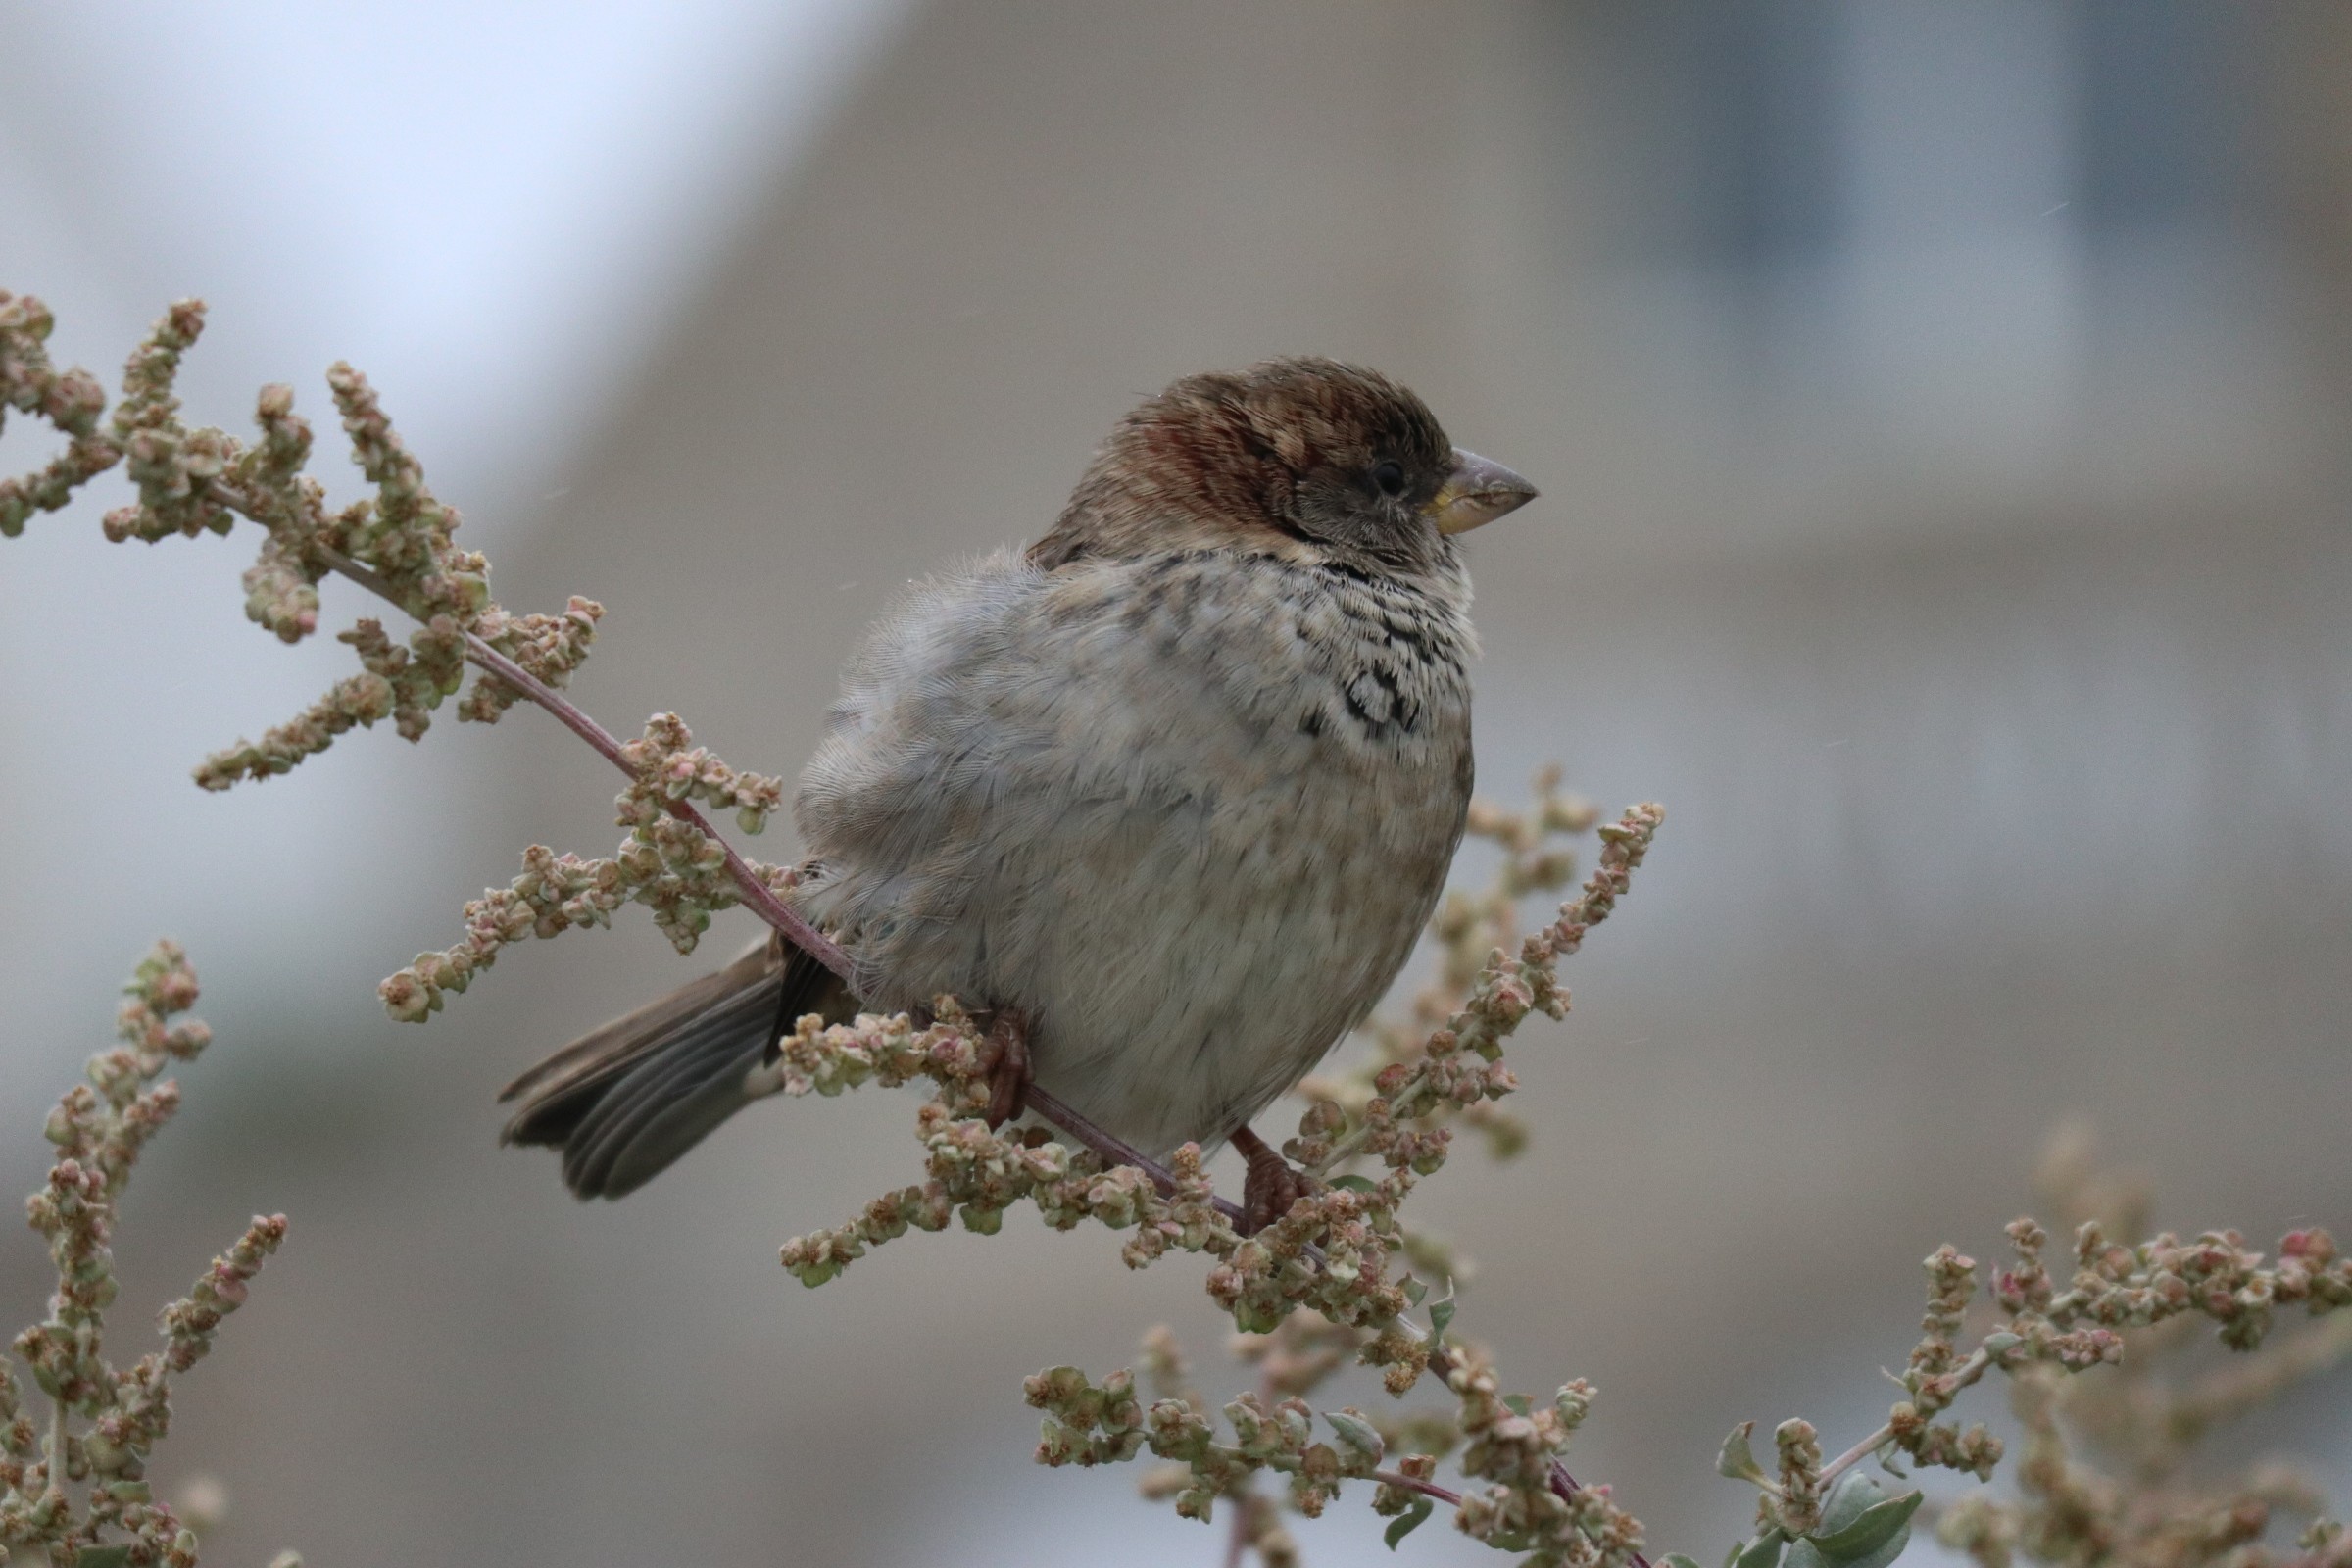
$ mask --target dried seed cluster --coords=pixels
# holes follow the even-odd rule
[[[0,478],[0,537],[16,537],[33,513],[63,509],[81,485],[118,463],[121,455],[99,424],[107,404],[104,389],[90,373],[77,368],[60,371],[50,363],[45,344],[54,327],[54,317],[40,301],[0,290],[0,428],[11,410],[44,418],[69,439],[66,450],[33,474],[21,478]]]
[[[315,632],[319,621],[318,584],[329,571],[348,568],[413,616],[420,627],[399,648],[373,620],[340,636],[359,653],[364,673],[342,681],[297,718],[206,759],[195,775],[212,790],[285,772],[345,731],[389,717],[412,742],[423,735],[433,710],[461,685],[468,636],[480,639],[551,686],[562,687],[586,656],[602,607],[575,597],[561,615],[512,614],[491,599],[486,561],[451,542],[460,514],[433,496],[364,375],[338,363],[327,379],[355,459],[375,494],[330,513],[321,484],[304,473],[314,438],[285,385],[267,386],[256,403],[257,440],[249,446],[218,428],[185,426],[174,388],[179,363],[203,331],[202,303],[182,300],[159,320],[125,366],[122,395],[103,429],[104,394],[86,371],[54,371],[42,348],[53,320],[38,301],[0,294],[0,391],[9,406],[44,416],[71,438],[67,452],[30,479],[0,482],[0,533],[16,534],[32,511],[62,508],[76,487],[121,463],[136,489],[137,501],[106,514],[106,533],[118,541],[228,532],[240,515],[262,525],[266,538],[244,579],[247,616],[290,644]],[[492,722],[519,694],[486,673],[460,704],[460,717]]]
[[[44,349],[54,321],[40,302],[0,292],[0,418],[11,408],[45,418],[70,439],[67,451],[35,475],[0,482],[0,533],[16,534],[32,512],[62,508],[79,485],[122,464],[137,499],[107,514],[104,530],[116,541],[229,532],[240,516],[262,525],[265,538],[244,579],[247,617],[290,644],[318,629],[318,581],[338,571],[395,604],[418,623],[403,644],[371,617],[338,634],[362,665],[295,717],[203,760],[193,776],[207,790],[284,773],[348,731],[389,718],[404,739],[419,740],[444,700],[457,695],[460,719],[494,723],[523,693],[487,668],[465,688],[466,663],[487,650],[551,688],[563,688],[587,656],[604,608],[574,596],[561,614],[514,614],[492,599],[486,559],[453,544],[460,514],[434,496],[365,377],[342,363],[326,376],[352,455],[373,494],[331,511],[321,484],[306,473],[314,439],[285,385],[265,387],[256,404],[257,438],[249,445],[217,428],[186,426],[175,391],[177,368],[205,325],[201,302],[174,304],[131,356],[110,419],[102,387],[85,370],[56,370]],[[490,964],[506,943],[608,919],[622,903],[643,904],[680,951],[691,951],[712,914],[741,901],[722,848],[680,810],[694,801],[732,810],[744,831],[759,832],[783,800],[780,778],[735,770],[698,747],[675,715],[658,714],[620,756],[634,777],[618,808],[629,838],[612,859],[581,859],[533,846],[519,877],[466,906],[466,939],[387,978],[379,989],[393,1017],[420,1021]],[[789,870],[754,867],[771,891],[790,886]]]
[[[489,889],[465,906],[466,937],[447,951],[425,954],[379,984],[379,993],[392,1018],[419,1022],[442,1007],[446,992],[464,993],[477,972],[491,967],[503,947],[534,937],[550,938],[575,926],[609,926],[613,912],[627,903],[643,905],[681,954],[694,951],[713,912],[735,906],[743,896],[727,871],[723,846],[669,809],[674,801],[696,800],[737,810],[738,820],[756,831],[780,800],[783,785],[777,778],[734,771],[704,749],[691,747],[691,734],[675,714],[655,714],[642,738],[621,748],[636,775],[616,799],[617,823],[629,831],[612,858],[585,859],[536,844],[524,851],[522,872],[507,887]],[[772,891],[783,892],[797,880],[789,867],[754,865]]]
[[[1811,1426],[1794,1420],[1779,1429],[1780,1479],[1769,1479],[1748,1453],[1746,1424],[1726,1439],[1718,1470],[1759,1488],[1759,1531],[1726,1559],[1737,1568],[1775,1568],[1786,1546],[1789,1568],[1884,1568],[1903,1549],[1920,1492],[1889,1498],[1859,1466],[1875,1453],[1893,1474],[1899,1461],[1952,1468],[1989,1481],[2004,1455],[2003,1444],[1981,1423],[1963,1427],[1936,1419],[1990,1369],[2005,1372],[2027,1441],[2014,1502],[1980,1492],[1943,1511],[1937,1536],[1986,1568],[2012,1568],[2019,1553],[2054,1568],[2098,1564],[2131,1568],[2347,1568],[2352,1551],[2310,1489],[2262,1469],[2221,1488],[2184,1476],[2191,1446],[2208,1429],[2352,1356],[2352,1263],[2320,1229],[2288,1233],[2270,1265],[2234,1232],[2209,1232],[2188,1243],[2167,1232],[2130,1247],[2111,1243],[2099,1207],[2135,1230],[2144,1222],[2145,1197],[2092,1171],[2080,1152],[2068,1147],[2045,1170],[2045,1197],[2076,1221],[2071,1274],[2062,1287],[2045,1260],[2048,1233],[2030,1217],[2006,1228],[2013,1260],[1981,1291],[1977,1262],[1947,1245],[1926,1258],[1927,1309],[1887,1424],[1825,1466]],[[2253,1352],[2272,1331],[2276,1307],[2289,1302],[2325,1318],[2274,1352],[2176,1395],[2153,1374],[2197,1317],[2218,1325],[2222,1345]],[[2313,1518],[2297,1555],[2278,1557],[2256,1544],[2281,1506]],[[2082,1463],[2059,1415],[2072,1412],[2090,1442],[2129,1460],[2120,1479]],[[1967,1320],[1988,1306],[1993,1320],[1972,1336]],[[2096,1380],[2072,1375],[2106,1368]]]
[[[197,979],[176,945],[162,942],[138,967],[118,1020],[122,1045],[90,1059],[87,1085],[71,1088],[50,1115],[45,1133],[59,1152],[45,1184],[26,1200],[27,1221],[47,1241],[58,1283],[47,1319],[18,1334],[13,1348],[51,1407],[45,1429],[24,1407],[24,1395],[12,1369],[0,1367],[0,1554],[43,1547],[52,1562],[194,1565],[197,1536],[152,1495],[146,1465],[169,1427],[172,1380],[207,1356],[222,1319],[246,1300],[248,1285],[286,1235],[284,1216],[259,1217],[160,1317],[163,1345],[120,1368],[105,1353],[105,1313],[118,1293],[111,1247],[120,1199],[142,1149],[178,1107],[178,1087],[158,1077],[173,1060],[192,1060],[210,1041],[208,1029],[182,1014],[197,1001]]]

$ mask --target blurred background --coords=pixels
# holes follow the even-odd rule
[[[1507,804],[1547,759],[1607,806],[1659,798],[1673,817],[1625,909],[1571,966],[1577,1012],[1515,1051],[1535,1145],[1509,1168],[1467,1152],[1423,1202],[1483,1264],[1461,1317],[1524,1389],[1587,1376],[1602,1393],[1572,1458],[1675,1547],[1713,1561],[1750,1506],[1710,1465],[1726,1428],[1803,1412],[1839,1447],[1883,1419],[1934,1244],[1993,1254],[2051,1128],[2087,1114],[2114,1158],[2155,1174],[2163,1225],[2352,1228],[2352,11],[2335,4],[1758,0],[1706,4],[670,0],[670,4],[0,9],[0,284],[57,307],[59,358],[110,373],[168,299],[207,296],[214,321],[182,383],[194,417],[240,427],[271,379],[331,431],[320,372],[337,357],[365,368],[517,610],[586,592],[612,608],[576,696],[615,729],[671,707],[734,763],[791,771],[810,747],[844,648],[908,575],[1042,528],[1113,416],[1179,372],[1304,351],[1373,362],[1422,390],[1456,437],[1535,477],[1545,500],[1478,538],[1482,787]],[[0,548],[0,1172],[39,1179],[43,1107],[107,1037],[115,984],[159,932],[189,945],[220,1039],[128,1203],[119,1345],[257,1209],[291,1213],[292,1239],[181,1396],[163,1490],[208,1473],[231,1497],[217,1561],[310,1561],[1213,1563],[1224,1538],[1134,1498],[1131,1473],[1040,1470],[1018,1380],[1048,1362],[1125,1365],[1147,1324],[1174,1323],[1218,1399],[1241,1388],[1188,1263],[1129,1275],[1102,1235],[909,1238],[814,1294],[777,1269],[774,1248],[910,1175],[909,1097],[764,1105],[624,1205],[575,1205],[545,1154],[498,1151],[496,1088],[570,1035],[733,954],[747,920],[682,960],[642,920],[519,951],[426,1030],[385,1022],[371,990],[534,841],[603,854],[613,780],[549,722],[356,735],[288,778],[212,798],[186,781],[201,754],[289,715],[346,667],[330,640],[286,651],[239,617],[247,540],[107,548],[119,479]],[[2297,1450],[2352,1494],[2352,1398],[2312,1389],[2226,1451]],[[1390,1560],[1354,1500],[1301,1531],[1309,1562]],[[47,1287],[33,1237],[0,1250],[0,1309],[30,1322]],[[46,444],[19,420],[0,440],[0,469],[30,468]],[[1486,1560],[1441,1528],[1394,1560]],[[355,494],[332,440],[318,471]]]

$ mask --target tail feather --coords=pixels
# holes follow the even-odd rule
[[[744,1082],[764,1052],[765,1039],[758,1036],[712,1042],[715,1048],[691,1054],[676,1048],[652,1058],[613,1084],[564,1146],[562,1167],[565,1183],[576,1195],[617,1198],[648,1181],[751,1100]]]
[[[524,1102],[502,1133],[502,1143],[555,1147],[562,1152],[564,1180],[576,1197],[619,1198],[652,1178],[754,1098],[749,1078],[766,1059],[781,1032],[803,1013],[845,1014],[854,1004],[836,978],[806,955],[772,938],[725,967],[581,1038],[518,1077],[499,1098]]]

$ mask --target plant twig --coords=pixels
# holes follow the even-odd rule
[[[67,1397],[61,1393],[55,1396],[45,1450],[46,1480],[49,1489],[62,1493],[67,1479],[67,1441],[69,1410]]]
[[[1250,1511],[1247,1498],[1236,1498],[1232,1522],[1229,1528],[1226,1553],[1224,1559],[1224,1568],[1244,1568],[1249,1546],[1248,1527]]]
[[[1177,1189],[1174,1175],[1164,1164],[1092,1123],[1080,1113],[1038,1085],[1031,1084],[1026,1093],[1027,1107],[1113,1164],[1127,1164],[1147,1173],[1163,1196],[1172,1196]],[[1219,1215],[1238,1224],[1245,1214],[1241,1204],[1213,1194],[1210,1200]]]
[[[1823,1466],[1820,1473],[1821,1486],[1825,1487],[1842,1473],[1863,1461],[1893,1439],[1893,1427],[1886,1423]],[[1985,1350],[1980,1348],[1949,1374],[1952,1392],[1972,1386],[1991,1365],[1991,1359]]]
[[[1462,1500],[1461,1494],[1433,1482],[1418,1479],[1394,1470],[1375,1470],[1369,1479],[1389,1486],[1420,1494],[1451,1506],[1459,1506]]]
[[[852,961],[844,951],[780,900],[744,858],[687,800],[666,802],[669,812],[696,828],[723,851],[730,875],[741,891],[748,907],[845,981],[852,977]],[[472,631],[465,633],[468,659],[544,709],[623,772],[635,776],[618,740],[593,718]],[[394,604],[401,604],[387,582],[374,571],[325,547],[316,547],[318,555],[342,575]]]
[[[1253,1533],[1250,1528],[1251,1503],[1256,1500],[1256,1478],[1250,1474],[1239,1484],[1244,1488],[1232,1496],[1233,1507],[1224,1568],[1243,1568],[1249,1550],[1253,1542]],[[1259,1390],[1260,1403],[1270,1406],[1276,1404],[1283,1395],[1274,1373],[1274,1361],[1270,1355],[1263,1364]],[[1260,1550],[1261,1563],[1267,1554]]]

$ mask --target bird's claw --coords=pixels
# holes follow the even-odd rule
[[[1296,1167],[1246,1125],[1235,1132],[1231,1142],[1247,1160],[1241,1232],[1250,1236],[1287,1215],[1299,1200],[1313,1195],[1321,1186],[1311,1176]]]
[[[992,1132],[1020,1116],[1025,1109],[1028,1090],[1034,1076],[1027,1039],[1025,1014],[1014,1008],[1000,1008],[993,1014],[986,1036],[997,1048],[994,1065],[989,1069],[990,1095],[986,1120]]]

